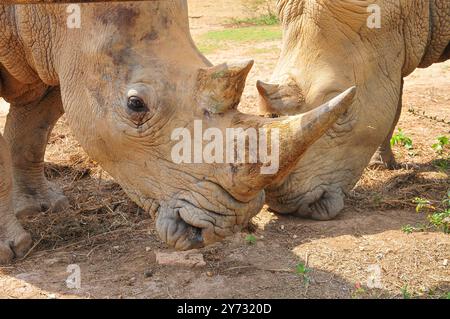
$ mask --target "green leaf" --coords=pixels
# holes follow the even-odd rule
[[[297,263],[296,269],[296,273],[302,275],[304,275],[309,272],[309,270],[303,263],[299,263],[298,265]]]
[[[253,245],[255,244],[257,240],[255,236],[251,234],[250,234],[246,236],[245,240],[248,244]]]
[[[396,144],[400,144],[403,146],[408,150],[412,150],[413,148],[413,143],[412,139],[406,136],[402,130],[402,129],[399,128],[397,133],[394,135],[392,137],[390,142],[391,146],[398,145]]]

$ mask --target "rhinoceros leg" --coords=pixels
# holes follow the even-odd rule
[[[13,198],[16,215],[19,217],[32,215],[44,211],[59,211],[68,207],[68,200],[56,186],[47,181],[44,175],[44,156],[49,136],[55,124],[64,112],[62,106],[60,92],[59,88],[52,88],[39,101],[25,106],[19,105],[11,104],[5,128],[5,138],[10,145],[12,158],[14,187]]]
[[[398,123],[401,113],[402,107],[403,79],[402,81],[401,91],[395,118],[391,128],[388,135],[372,157],[369,166],[373,167],[382,166],[392,170],[398,167],[398,165],[395,159],[391,146],[391,140],[395,129]]]
[[[3,138],[0,133],[0,264],[9,263],[15,257],[20,257],[24,255],[32,244],[31,237],[22,227],[14,215],[12,204],[12,189],[11,162],[9,150]]]

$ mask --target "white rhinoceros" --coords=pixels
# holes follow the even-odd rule
[[[322,220],[334,218],[344,207],[344,194],[354,186],[379,146],[380,148],[373,158],[392,168],[394,161],[389,142],[400,115],[403,79],[418,67],[427,67],[434,63],[445,61],[450,58],[450,0],[318,0],[314,1],[298,0],[279,0],[277,4],[283,27],[283,42],[281,56],[269,85],[260,81],[257,85],[261,97],[260,110],[262,114],[292,115],[310,110],[346,87],[353,85],[359,86],[355,102],[341,119],[305,153],[294,172],[282,182],[275,183],[266,189],[267,202],[274,211]]]
[[[11,104],[4,135],[10,151],[0,137],[0,262],[8,262],[15,256],[23,256],[32,241],[13,214],[25,215],[42,211],[64,209],[68,203],[62,192],[46,180],[43,173],[45,148],[52,128],[63,112],[76,138],[90,156],[112,175],[134,201],[156,218],[156,230],[165,242],[178,249],[187,249],[214,242],[244,227],[264,204],[264,188],[271,182],[285,177],[295,165],[304,151],[328,129],[351,104],[356,88],[351,88],[323,106],[302,115],[272,119],[238,113],[237,108],[252,62],[212,66],[196,48],[190,36],[186,0],[125,3],[85,4],[80,6],[80,28],[68,23],[67,5],[32,5],[0,6],[0,95]],[[260,174],[265,161],[229,163],[194,161],[195,165],[173,159],[173,147],[179,144],[170,137],[181,128],[191,129],[200,121],[205,129],[212,128],[225,136],[228,128],[263,128],[269,132],[279,130],[279,170],[269,174]]]

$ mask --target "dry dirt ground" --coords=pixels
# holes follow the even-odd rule
[[[450,135],[450,62],[422,70],[418,70],[406,80],[403,113],[399,125],[414,142],[414,154],[396,146],[395,151],[402,168],[394,171],[368,168],[357,186],[350,194],[344,211],[335,221],[317,222],[273,214],[264,209],[253,220],[251,231],[257,241],[249,245],[245,232],[202,250],[207,266],[195,269],[157,265],[154,252],[168,249],[157,237],[152,220],[125,196],[122,190],[94,162],[90,161],[74,140],[63,119],[56,126],[48,146],[46,171],[48,178],[61,186],[69,198],[72,206],[70,210],[59,214],[45,214],[23,222],[25,227],[32,233],[35,243],[27,258],[0,268],[0,298],[176,298],[180,297],[273,298],[402,298],[407,295],[423,298],[443,298],[450,292],[450,236],[431,230],[409,234],[403,232],[401,227],[426,223],[426,213],[416,213],[412,199],[419,196],[441,201],[450,187],[448,171],[435,167],[437,156],[430,146],[439,135]],[[209,58],[216,63],[239,58],[253,58],[257,62],[250,76],[241,107],[243,111],[253,112],[256,101],[255,79],[267,80],[279,55],[278,40],[259,43],[245,43],[209,54]],[[221,3],[237,1],[191,1],[191,21],[196,39],[209,29],[221,29],[229,17],[229,7]],[[81,267],[82,289],[67,289],[66,282],[68,264],[77,264]],[[380,270],[381,288],[369,289],[366,284],[374,266]],[[308,270],[303,276],[295,271],[298,264],[305,264]],[[5,108],[0,113],[0,128],[4,126]],[[234,16],[245,14],[232,6]]]

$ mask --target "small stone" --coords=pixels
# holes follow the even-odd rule
[[[15,276],[17,279],[29,282],[40,280],[41,278],[40,274],[35,272],[30,272],[32,273],[22,273],[18,274]]]
[[[447,266],[448,264],[448,259],[444,259],[443,264],[443,266]]]
[[[208,277],[213,277],[213,272],[209,271],[207,271],[206,274]]]
[[[152,270],[148,270],[144,272],[144,276],[145,278],[149,278],[153,276],[153,272]]]
[[[56,295],[54,294],[49,294],[48,296],[47,294],[47,299],[56,299]]]
[[[206,266],[204,259],[202,254],[197,252],[197,250],[190,250],[192,251],[172,252],[156,252],[156,260],[158,264],[162,265],[173,266],[196,267],[201,267]]]
[[[60,262],[60,259],[58,258],[49,258],[51,259],[46,259],[44,260],[44,264],[48,266],[52,266]]]
[[[150,252],[151,251],[151,247],[147,247],[145,248],[146,252]]]
[[[283,226],[282,224],[280,227],[281,230],[284,230],[285,228],[284,224]]]
[[[297,235],[293,235],[293,239],[297,239],[299,237]]]
[[[120,247],[121,246],[113,246],[113,249],[118,250]]]

